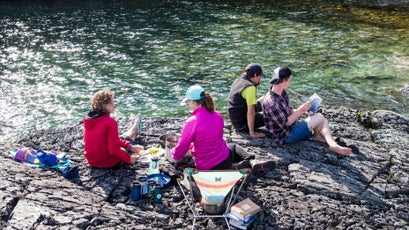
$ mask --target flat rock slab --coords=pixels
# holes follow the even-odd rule
[[[409,229],[409,150],[409,119],[402,115],[387,111],[359,112],[351,109],[326,107],[320,110],[328,118],[334,135],[339,143],[354,148],[354,154],[350,157],[339,156],[329,151],[326,144],[310,141],[278,146],[268,138],[251,139],[234,131],[227,119],[225,123],[225,141],[240,145],[261,160],[273,160],[277,164],[275,169],[261,176],[250,175],[249,181],[239,195],[239,200],[248,197],[261,206],[262,210],[253,225],[254,229]],[[1,227],[5,229],[104,229],[108,228],[123,229],[187,229],[192,227],[192,215],[177,186],[172,185],[164,189],[162,204],[152,203],[145,199],[135,202],[129,198],[131,182],[137,177],[146,175],[148,164],[141,164],[126,166],[117,170],[97,170],[89,168],[83,155],[82,124],[80,122],[60,129],[41,130],[30,134],[15,143],[5,143],[0,146],[2,152],[0,166]],[[80,178],[75,180],[67,180],[57,170],[46,170],[28,167],[6,156],[7,151],[24,146],[28,146],[37,149],[67,151],[67,155],[80,170]],[[160,135],[171,133],[179,134],[183,125],[184,119],[153,118],[143,118],[143,132],[137,141],[146,147],[158,146]],[[193,163],[191,158],[179,164],[171,163],[162,158],[160,164],[161,170],[176,178],[185,167]],[[223,219],[198,219],[197,229],[227,229]],[[126,130],[132,122],[132,118],[119,118],[118,122],[121,131]]]

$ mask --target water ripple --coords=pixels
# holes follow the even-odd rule
[[[107,4],[97,1],[57,5],[41,3],[28,3],[23,7],[17,2],[0,4],[0,101],[1,139],[14,138],[29,130],[53,127],[80,121],[87,112],[92,94],[100,88],[110,88],[116,92],[116,115],[130,115],[141,111],[147,116],[189,117],[187,108],[179,105],[186,89],[193,84],[201,84],[215,97],[218,109],[224,112],[231,81],[242,73],[244,66],[251,62],[260,62],[269,76],[274,68],[280,65],[288,66],[294,70],[294,81],[289,90],[296,106],[315,91],[323,97],[325,103],[362,109],[387,109],[402,113],[409,113],[407,97],[398,90],[409,82],[409,32],[407,11],[375,6],[367,7],[357,0],[355,4],[319,1],[314,4],[295,2],[279,4],[265,2],[240,5],[233,2],[166,1],[155,4],[151,2],[117,1]],[[268,79],[263,79],[259,89],[259,97],[269,89]]]

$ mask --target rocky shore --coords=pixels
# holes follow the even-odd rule
[[[387,111],[361,112],[345,108],[324,107],[321,112],[329,119],[333,133],[338,142],[355,149],[352,157],[342,157],[330,152],[326,144],[310,141],[304,141],[296,144],[277,146],[269,138],[251,139],[235,133],[227,119],[225,127],[225,139],[229,142],[239,144],[259,159],[273,160],[276,165],[275,169],[262,176],[251,175],[245,188],[241,191],[239,200],[249,197],[263,209],[251,228],[256,229],[409,229],[409,119],[402,115]],[[136,177],[147,174],[147,164],[139,164],[116,170],[90,170],[83,156],[82,123],[78,122],[64,128],[39,131],[23,137],[16,143],[3,143],[0,147],[2,152],[0,164],[1,180],[0,197],[1,229],[189,229],[192,225],[192,215],[177,186],[170,186],[163,190],[164,197],[161,204],[153,204],[143,200],[134,202],[129,197],[131,183]],[[79,168],[80,178],[73,180],[65,179],[59,171],[33,168],[24,165],[5,156],[6,151],[26,146],[38,149],[66,151],[68,156]],[[143,132],[138,141],[147,148],[158,144],[159,136],[170,133],[179,134],[183,124],[182,119],[150,118],[143,118]],[[198,229],[227,229],[223,219],[214,219],[210,220],[198,219]],[[161,159],[161,169],[171,174],[177,174],[182,167]],[[124,131],[131,122],[130,118],[120,118],[119,122],[120,130]]]

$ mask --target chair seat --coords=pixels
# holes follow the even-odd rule
[[[220,196],[211,196],[213,195],[208,196],[204,195],[204,197],[202,194],[202,198],[201,202],[202,204],[213,205],[217,205],[223,203],[225,202],[223,202],[226,196],[218,195]]]
[[[229,229],[231,228],[228,220],[227,215],[232,205],[236,199],[248,175],[252,169],[225,170],[199,170],[191,168],[186,168],[184,171],[183,178],[178,179],[178,183],[181,189],[183,195],[193,214],[193,222],[192,229],[195,229],[196,219],[199,218],[224,218]],[[195,190],[192,188],[198,188],[202,197],[200,201],[202,208],[206,215],[199,215],[199,211],[197,208],[193,194]]]

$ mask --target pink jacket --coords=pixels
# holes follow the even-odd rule
[[[224,119],[218,112],[210,113],[204,107],[200,107],[191,113],[192,115],[185,123],[180,136],[177,146],[171,150],[171,156],[175,159],[182,159],[190,149],[195,159],[196,168],[200,170],[207,170],[214,167],[229,157],[229,148],[223,138]]]

